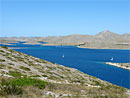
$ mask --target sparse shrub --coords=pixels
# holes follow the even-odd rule
[[[16,60],[11,57],[7,55],[6,54],[6,58],[12,61],[18,62]]]
[[[0,63],[0,67],[5,67],[7,65],[1,64]]]
[[[12,63],[7,63],[10,65],[15,65]]]
[[[27,56],[30,56],[30,54],[27,54]]]
[[[0,52],[4,53],[6,51],[0,50]]]
[[[3,64],[0,64],[0,69],[3,69],[3,67],[7,66]]]
[[[102,86],[102,85],[99,81],[95,80],[92,80],[94,84],[94,85],[98,86]]]
[[[40,75],[33,75],[30,77],[40,77]]]
[[[9,69],[14,69],[10,66],[8,66]]]
[[[51,70],[56,69],[55,67],[51,67],[47,66],[47,68]]]
[[[43,63],[47,63],[47,61],[43,60],[40,61]]]
[[[40,63],[42,62],[38,59],[35,59],[36,62]]]
[[[0,58],[0,62],[5,62],[5,60],[1,59]]]
[[[41,75],[44,77],[49,77],[46,75]]]
[[[0,83],[0,96],[13,95],[17,95],[22,94],[23,91],[21,86],[19,86],[15,84],[13,84],[9,82],[4,79],[2,79]]]
[[[0,69],[3,69],[3,67],[0,67]]]
[[[48,83],[46,88],[51,91],[55,90],[62,91],[72,92],[76,94],[76,93],[80,93],[82,88],[83,90],[84,88],[84,87],[80,85],[67,84],[61,83],[63,84],[53,83]]]
[[[26,77],[20,78],[9,79],[8,81],[4,79],[1,80],[0,85],[0,96],[15,95],[19,95],[23,93],[23,88],[27,86],[34,86],[39,88],[40,89],[44,89],[46,84],[49,84],[47,82],[37,79],[33,79],[30,77],[24,76]]]
[[[24,59],[20,57],[16,57],[18,61],[24,61]]]
[[[5,45],[3,46],[1,47],[7,49],[9,48]]]
[[[30,68],[24,67],[25,66],[20,66],[21,69],[28,71],[30,71]]]
[[[12,52],[16,52],[15,51],[10,49],[9,51],[12,53]]]
[[[38,64],[35,64],[31,61],[29,61],[28,65],[31,66],[36,66]]]
[[[97,86],[101,84],[97,81],[95,81],[95,85],[97,85]]]
[[[21,72],[13,71],[9,71],[9,73],[8,74],[12,76],[16,77],[27,76],[20,73]]]
[[[55,62],[51,62],[53,64],[57,64]]]
[[[53,90],[57,88],[57,85],[52,83],[48,83],[47,87],[49,90]]]

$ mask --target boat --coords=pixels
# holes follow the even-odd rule
[[[113,61],[114,60],[113,57],[109,60]]]
[[[62,57],[63,59],[64,57],[64,53]]]

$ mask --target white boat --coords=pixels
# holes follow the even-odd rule
[[[63,59],[64,57],[64,53],[62,57]]]
[[[113,61],[114,60],[113,57],[109,60]]]

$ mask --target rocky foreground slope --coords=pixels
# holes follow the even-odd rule
[[[129,96],[128,90],[122,87],[117,86],[101,80],[83,73],[75,69],[56,64],[55,63],[46,61],[32,56],[24,54],[23,53],[8,49],[7,47],[3,46],[4,47],[0,47],[0,97],[5,98],[128,98]]]

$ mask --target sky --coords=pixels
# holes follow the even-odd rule
[[[18,37],[22,36],[29,37],[33,37],[38,36],[36,37],[49,36],[64,36],[72,34],[83,34],[94,35],[105,30],[109,30],[111,31],[119,34],[130,33],[130,1],[128,0],[0,0],[0,37]]]

